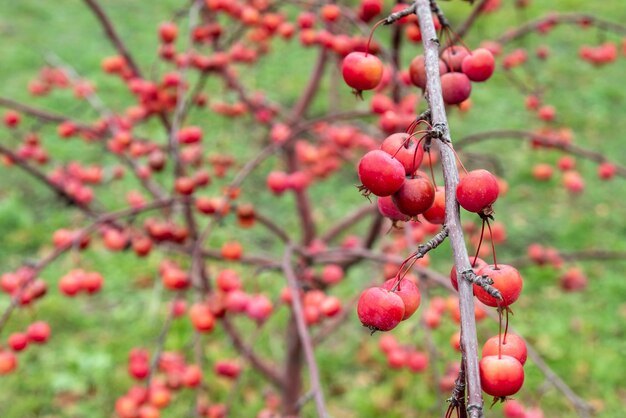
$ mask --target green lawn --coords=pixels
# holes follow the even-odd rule
[[[19,356],[20,366],[15,374],[0,377],[0,418],[60,417],[111,417],[116,399],[134,383],[125,370],[128,350],[139,345],[153,351],[172,295],[151,281],[163,256],[155,253],[140,263],[132,254],[109,253],[96,239],[91,248],[78,257],[66,256],[43,272],[51,293],[32,309],[18,310],[0,337],[3,344],[10,332],[22,330],[36,319],[48,320],[54,333],[46,347],[31,347]],[[626,261],[591,261],[579,263],[589,277],[589,287],[582,293],[565,294],[559,289],[557,271],[533,267],[524,269],[525,289],[515,308],[513,324],[537,349],[549,364],[578,394],[595,405],[601,418],[620,418],[626,408],[626,386],[623,379],[626,351],[626,286],[622,277]],[[466,149],[500,160],[495,171],[509,183],[509,192],[496,203],[497,219],[506,225],[508,240],[498,248],[499,261],[524,256],[529,243],[536,242],[566,250],[599,249],[626,250],[623,198],[626,188],[623,178],[608,183],[596,180],[596,164],[579,159],[578,166],[587,184],[584,194],[572,198],[560,185],[559,175],[546,184],[533,180],[531,170],[535,162],[555,163],[561,154],[553,151],[533,151],[521,142],[493,140]],[[102,100],[115,110],[133,102],[119,80],[102,75],[100,59],[114,52],[82,1],[0,1],[0,95],[89,121],[96,115],[84,105],[79,110],[69,91],[61,91],[47,98],[31,98],[25,87],[35,77],[47,54],[54,53],[73,66],[80,75],[96,81]],[[621,115],[626,98],[621,82],[626,65],[619,36],[573,27],[558,27],[547,38],[531,35],[518,46],[550,45],[551,56],[544,64],[531,57],[531,73],[547,88],[545,101],[557,107],[558,125],[573,128],[576,144],[608,155],[613,160],[626,165],[626,151],[621,143],[626,121]],[[352,313],[349,321],[316,353],[330,410],[334,417],[412,417],[443,416],[435,400],[433,375],[390,370],[377,347],[379,336],[369,337]],[[60,227],[81,227],[86,219],[56,200],[50,192],[15,169],[1,168],[0,192],[0,273],[16,269],[24,260],[37,259],[51,251],[51,233]],[[525,129],[542,126],[524,107],[524,98],[499,70],[486,85],[474,85],[472,110],[466,114],[450,110],[450,124],[454,139],[479,131],[503,128]],[[269,98],[292,106],[306,81],[316,56],[315,50],[296,48],[296,41],[274,41],[275,52],[253,67],[241,67],[247,87],[266,90]],[[156,23],[168,19],[184,2],[170,0],[155,2],[108,0],[103,5],[144,71],[151,69],[157,44]],[[499,36],[509,27],[552,10],[590,12],[615,22],[626,22],[626,3],[619,1],[591,2],[580,0],[535,1],[527,11],[516,13],[508,3],[501,12],[481,18],[465,43],[475,48],[481,39]],[[194,110],[189,122],[204,126],[209,155],[219,150],[244,161],[254,155],[265,129],[247,118],[245,124]],[[310,191],[316,206],[314,217],[321,230],[365,202],[353,186],[359,180],[349,164],[332,179],[314,185]],[[233,397],[233,417],[253,417],[263,406],[262,391],[270,387],[247,367],[237,388],[207,371],[210,402],[224,402]],[[265,191],[265,173],[284,165],[274,156],[243,184],[242,196],[287,230],[298,231],[299,224],[290,194],[277,199]],[[540,405],[548,417],[574,417],[574,412],[561,394],[545,382],[539,370],[530,361],[526,367],[526,384],[516,398],[531,406]],[[101,271],[107,283],[99,295],[68,300],[57,291],[57,280],[78,262],[82,268]],[[81,141],[60,142],[52,125],[41,130],[45,145],[61,162],[76,158],[109,166],[115,160]],[[286,307],[280,307],[253,344],[265,356],[279,360],[284,352],[282,329],[288,317]],[[598,69],[578,59],[578,47],[607,39],[619,42],[621,55],[615,63]],[[353,269],[345,281],[332,292],[347,299],[357,294],[378,274],[371,263]],[[248,253],[280,255],[282,251],[263,230],[256,228],[238,235]],[[108,209],[124,208],[126,191],[137,186],[132,178],[97,189],[101,203]],[[433,335],[440,359],[435,366],[441,374],[446,363],[459,359],[447,343],[456,326],[449,318]],[[243,270],[247,290],[266,289],[269,295],[285,285],[277,273]],[[203,339],[208,366],[217,360],[236,356],[219,330]],[[192,330],[187,318],[175,321],[165,349],[188,351]],[[402,342],[426,349],[424,330],[405,323],[393,332]],[[193,393],[182,390],[161,416],[178,418],[188,413]],[[214,249],[239,232],[232,217],[215,229],[208,242]],[[470,9],[464,1],[441,2],[452,22],[460,22]],[[450,267],[450,251],[447,244],[432,254],[432,267],[446,273]],[[325,80],[312,110],[323,115],[332,88]],[[344,109],[366,108],[368,104],[355,101],[346,87],[340,90],[340,104]],[[478,325],[481,341],[496,333],[496,324],[486,321]],[[210,98],[223,96],[223,85],[211,80],[205,90]],[[142,135],[166,140],[156,123],[143,128]],[[402,53],[404,66],[421,49],[410,44]],[[248,337],[252,337],[255,326],[247,320],[235,321]],[[17,141],[4,129],[0,135],[1,144],[15,145]],[[231,178],[216,181],[209,193],[215,195]],[[388,27],[377,31],[380,42],[388,42]],[[312,401],[303,409],[303,416],[315,416]],[[468,169],[485,164],[465,156]],[[0,310],[10,302],[6,295],[1,294]],[[497,405],[487,416],[501,416]],[[353,230],[363,234],[366,222]],[[446,293],[434,288],[430,296]],[[213,273],[222,265],[209,264]]]

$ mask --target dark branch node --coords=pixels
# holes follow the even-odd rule
[[[482,405],[474,404],[470,404],[467,406],[467,410],[470,414],[474,411],[475,411],[481,414],[483,409]]]
[[[502,296],[499,290],[492,286],[493,280],[486,275],[478,276],[473,270],[469,269],[461,273],[461,277],[473,284],[480,286],[482,288],[493,297],[497,299],[502,300]]]
[[[417,259],[422,258],[430,251],[434,249],[440,245],[445,239],[448,235],[448,229],[446,225],[444,225],[441,231],[438,233],[430,240],[427,243],[419,245],[416,251],[411,256]]]
[[[429,130],[428,135],[429,138],[433,138],[442,140],[444,142],[450,142],[448,138],[447,140],[446,134],[447,130],[445,125],[440,123],[433,125],[432,129]]]
[[[391,14],[386,18],[384,20],[384,25],[388,25],[393,23],[401,19],[402,18],[415,13],[416,9],[416,4],[414,3],[413,5],[402,10]]]
[[[450,27],[450,23],[449,22],[438,5],[435,0],[431,0],[429,1],[431,10],[437,17],[443,28]]]

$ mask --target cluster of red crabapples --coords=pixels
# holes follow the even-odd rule
[[[392,134],[384,140],[379,150],[373,150],[364,155],[358,165],[358,173],[362,184],[361,189],[379,197],[378,206],[382,214],[395,221],[405,221],[422,213],[429,222],[443,223],[445,219],[445,196],[442,189],[435,216],[425,214],[435,204],[435,188],[426,175],[416,174],[424,153],[421,140],[413,141],[414,132]],[[474,284],[473,293],[485,305],[498,308],[500,314],[507,311],[507,324],[505,331],[487,342],[480,365],[481,379],[484,391],[500,400],[517,393],[521,387],[524,379],[523,364],[526,360],[525,345],[522,339],[507,332],[508,328],[508,307],[517,300],[522,288],[522,277],[514,267],[497,263],[494,250],[494,265],[489,265],[475,257],[472,264],[477,276],[487,276],[492,282],[492,286],[500,292],[502,298],[498,299],[480,285]],[[357,312],[362,324],[373,331],[389,331],[411,316],[419,306],[420,294],[415,283],[405,277],[411,265],[409,257],[400,268],[396,276],[381,286],[368,288],[359,297]],[[461,179],[456,190],[456,199],[461,207],[470,212],[477,213],[483,220],[483,232],[486,223],[490,230],[489,220],[493,212],[492,206],[499,196],[499,185],[496,177],[486,170],[479,169],[468,172]],[[457,287],[456,271],[453,267],[451,278],[453,285]],[[418,121],[409,131],[413,130],[422,121]],[[495,341],[496,350],[491,349]]]
[[[480,368],[481,384],[484,392],[498,399],[504,399],[517,393],[523,384],[524,378],[523,364],[526,360],[526,347],[523,339],[512,334],[508,333],[508,314],[510,310],[509,306],[517,300],[522,290],[523,282],[521,275],[518,270],[509,265],[497,263],[494,247],[493,254],[494,264],[488,264],[475,256],[471,263],[473,271],[477,277],[487,277],[492,281],[491,286],[499,291],[501,298],[496,298],[486,289],[478,284],[473,284],[473,293],[479,301],[488,306],[497,308],[500,315],[500,329],[502,325],[502,313],[506,312],[506,322],[504,334],[501,330],[497,336],[490,338],[483,347],[482,358],[479,364]],[[456,196],[460,206],[470,212],[478,213],[483,220],[483,232],[486,223],[491,233],[489,218],[493,214],[492,205],[498,197],[498,183],[494,176],[485,170],[475,170],[466,174],[459,183],[456,192]],[[458,281],[456,267],[453,267],[450,276],[453,287],[458,290]],[[479,253],[481,241],[476,252]],[[493,237],[491,241],[493,246]]]
[[[143,385],[132,386],[127,392],[116,400],[115,408],[117,415],[121,418],[148,417],[160,417],[160,411],[168,406],[171,402],[174,394],[185,389],[195,389],[201,386],[205,378],[203,371],[198,365],[186,362],[185,357],[182,353],[171,351],[161,353],[154,367],[157,372],[149,382],[149,386]],[[148,351],[141,348],[133,348],[130,352],[128,358],[128,373],[139,382],[145,381],[150,377],[151,365],[151,359]],[[231,380],[236,379],[241,372],[241,367],[237,360],[225,359],[214,362],[213,370],[217,376]],[[202,402],[197,405],[200,416],[220,417],[225,416],[226,407],[222,404],[216,404],[210,405]]]
[[[479,48],[473,51],[464,46],[453,45],[443,50],[439,62],[443,100],[447,105],[457,105],[467,100],[471,94],[472,82],[483,82],[489,79],[495,70],[495,59],[491,51],[486,48]],[[383,77],[384,67],[379,58],[368,52],[361,52],[357,51],[349,54],[344,58],[342,65],[342,72],[344,80],[358,94],[364,90],[371,90],[377,88]],[[409,78],[414,85],[424,90],[426,85],[425,59],[423,55],[419,55],[411,61],[409,68]]]
[[[472,82],[483,82],[489,79],[495,70],[495,58],[489,49],[481,48],[471,51],[467,47],[459,45],[452,45],[442,51],[439,61],[439,71],[441,79],[442,94],[444,102],[449,105],[460,104],[469,98],[472,88]],[[426,85],[425,59],[423,55],[419,55],[411,61],[409,68],[410,81],[416,86],[425,89]]]
[[[9,295],[17,300],[20,306],[26,306],[30,305],[44,296],[48,290],[47,284],[43,279],[35,277],[32,268],[24,266],[13,272],[9,272],[5,273],[0,276],[0,290]],[[8,350],[0,343],[0,375],[12,373],[16,369],[18,364],[16,353],[21,352],[26,349],[29,344],[45,344],[50,337],[51,331],[50,327],[45,321],[37,321],[30,324],[25,332],[14,332],[8,338],[6,343]]]
[[[17,353],[22,352],[31,344],[45,344],[50,337],[51,331],[50,327],[45,321],[36,321],[28,326],[25,332],[15,332],[8,336],[7,342],[8,350],[0,346],[0,375],[10,374],[18,367]]]

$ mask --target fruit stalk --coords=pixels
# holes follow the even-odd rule
[[[442,133],[441,141],[451,144],[439,73],[439,41],[437,37],[431,12],[431,6],[429,0],[417,0],[415,4],[420,27],[422,32],[427,83],[426,90],[429,106],[431,111],[432,125]],[[471,282],[460,280],[459,285],[462,336],[461,343],[464,361],[468,396],[467,407],[468,415],[472,418],[483,417],[483,402],[479,371],[475,316]],[[440,150],[446,193],[446,222],[458,276],[464,271],[471,270],[468,253],[465,244],[460,220],[459,207],[457,203],[455,193],[459,179],[454,153],[451,146],[441,145]]]

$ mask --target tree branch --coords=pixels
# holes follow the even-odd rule
[[[104,30],[106,35],[120,55],[122,55],[135,76],[142,77],[141,71],[140,70],[125,44],[117,33],[112,23],[102,8],[97,0],[84,0],[87,5],[95,15]]]
[[[626,35],[626,26],[606,20],[597,17],[589,14],[579,13],[552,13],[541,18],[528,22],[516,29],[510,30],[495,40],[501,44],[508,43],[521,38],[531,33],[536,33],[538,29],[547,23],[554,24],[568,24],[577,25],[584,24],[593,26],[603,30],[617,33],[621,35]]]
[[[251,347],[245,344],[242,338],[228,317],[225,316],[221,318],[221,322],[226,332],[229,336],[234,347],[242,356],[248,360],[250,364],[270,382],[277,387],[282,388],[284,385],[284,377],[277,372],[277,368],[273,365],[269,365],[262,360],[255,354],[255,350]]]
[[[482,9],[489,0],[480,0],[475,4],[473,9],[469,16],[466,19],[458,28],[455,32],[455,36],[454,39],[462,39],[467,33],[471,28],[477,19],[482,13]]]
[[[317,409],[318,417],[325,418],[328,416],[326,409],[317,365],[313,348],[313,344],[304,317],[304,313],[300,296],[300,288],[298,284],[298,280],[296,276],[291,263],[291,259],[293,255],[293,248],[288,244],[283,257],[282,268],[287,280],[292,297],[292,309],[295,319],[299,336],[308,366],[309,370],[310,383]]]
[[[531,131],[519,130],[493,130],[467,135],[456,142],[456,148],[461,149],[466,146],[487,140],[500,139],[513,139],[520,140],[541,145],[548,148],[552,148],[576,155],[598,163],[610,162],[605,155],[599,152],[589,150],[574,144],[562,142],[550,137],[541,135]],[[616,174],[622,177],[626,177],[626,167],[616,163],[611,162],[616,167]]]
[[[354,211],[332,226],[320,237],[322,241],[329,242],[336,238],[339,235],[362,219],[372,214],[376,213],[377,209],[376,206],[369,204],[365,204]]]
[[[104,30],[107,37],[121,56],[123,56],[130,69],[136,77],[143,78],[141,71],[124,43],[117,33],[111,21],[102,8],[97,0],[84,0],[87,5],[95,15],[98,21]],[[169,133],[170,127],[170,123],[165,113],[162,110],[158,115],[163,125]]]
[[[456,200],[456,189],[459,179],[454,153],[452,149],[445,108],[443,101],[439,71],[439,42],[434,26],[429,0],[416,0],[417,12],[420,28],[422,32],[427,80],[426,88],[433,126],[443,134],[442,141],[447,142],[450,146],[444,145],[440,146],[441,161],[444,175],[446,198],[446,224],[448,228],[457,273],[460,278],[462,272],[471,269],[468,255],[463,236],[458,204]],[[467,409],[470,418],[479,418],[483,416],[483,402],[478,362],[478,354],[472,285],[467,280],[459,280],[459,287],[462,337],[461,342],[465,359],[468,396]]]

